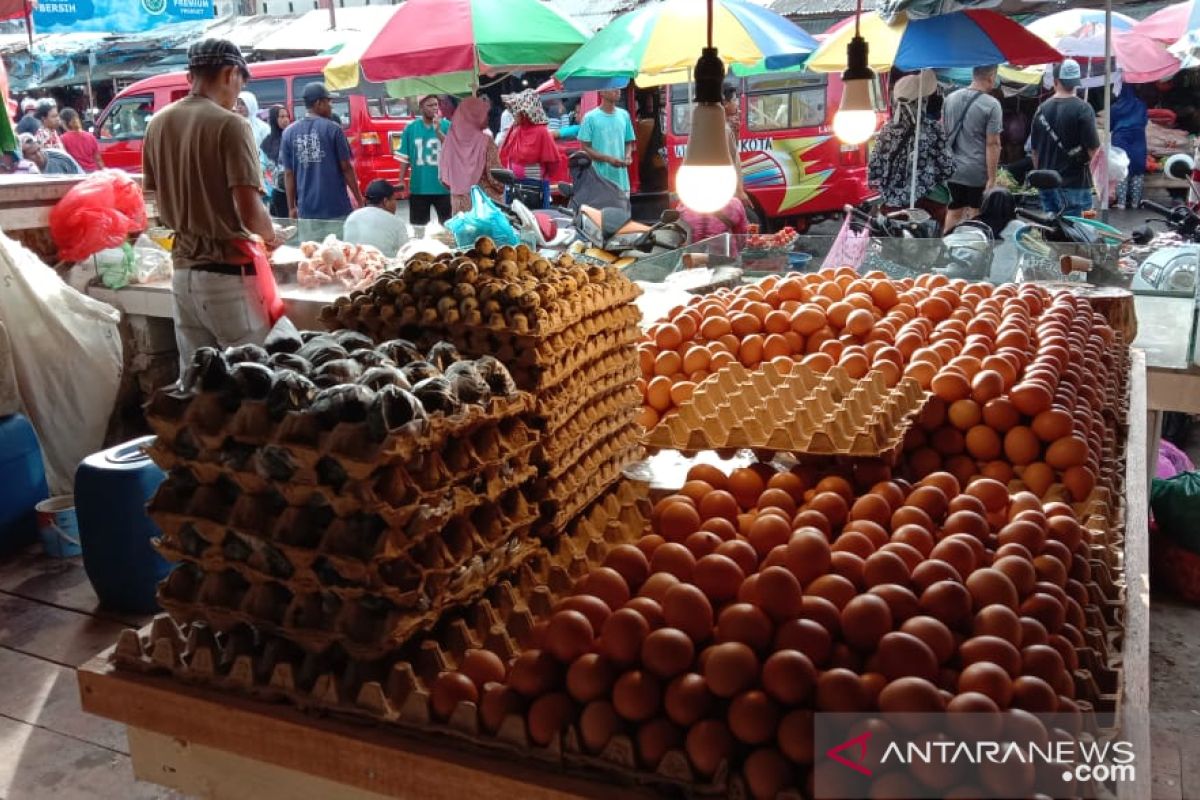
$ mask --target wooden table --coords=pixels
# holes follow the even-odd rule
[[[136,777],[205,798],[364,800],[385,797],[421,798],[425,800],[556,800],[562,798],[650,797],[629,788],[592,782],[465,749],[453,750],[376,726],[307,715],[289,706],[270,705],[227,693],[186,685],[168,678],[117,671],[108,664],[108,650],[77,670],[83,710],[127,724],[131,757]]]
[[[383,796],[445,800],[605,797],[639,798],[648,795],[628,787],[589,781],[467,749],[452,749],[390,729],[305,714],[289,706],[271,705],[162,677],[118,671],[109,665],[107,651],[79,668],[77,672],[83,710],[128,725],[131,757],[136,777],[205,798],[317,799],[364,800]],[[1139,781],[1118,786],[1121,799],[1150,800],[1150,768],[1149,685],[1150,587],[1149,578],[1147,469],[1152,453],[1147,437],[1146,369],[1144,353],[1133,351],[1127,448],[1125,574],[1126,594],[1122,700],[1126,727],[1123,735],[1136,749]]]

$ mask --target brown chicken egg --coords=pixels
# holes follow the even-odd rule
[[[956,644],[954,636],[948,627],[938,620],[930,616],[921,615],[906,620],[900,627],[900,632],[912,635],[919,639],[930,648],[939,664],[944,664],[952,657],[956,649]]]
[[[760,672],[759,660],[752,649],[740,642],[726,642],[709,647],[703,670],[703,675],[709,689],[714,695],[724,698],[730,698],[750,688],[758,681]]]
[[[907,676],[889,682],[878,695],[878,703],[880,710],[884,713],[900,714],[913,713],[919,714],[928,713],[939,713],[944,710],[945,704],[935,685],[929,681],[919,677]]]
[[[976,663],[985,661],[999,665],[1013,678],[1021,674],[1021,656],[1019,650],[1010,642],[1000,637],[984,635],[978,635],[964,641],[959,648],[959,655],[963,667]]]
[[[778,705],[763,690],[753,689],[742,693],[733,698],[729,706],[727,721],[729,729],[737,739],[747,744],[762,744],[770,740],[775,733],[780,714]]]
[[[523,651],[514,658],[509,667],[508,682],[517,692],[526,697],[536,697],[553,691],[559,684],[562,678],[562,666],[549,652],[535,649]]]
[[[648,770],[655,770],[666,754],[672,750],[682,749],[684,741],[683,731],[667,719],[655,718],[640,725],[635,736],[640,764]]]
[[[814,758],[814,747],[813,712],[805,709],[797,709],[786,714],[781,720],[777,733],[777,741],[781,752],[789,759],[798,764],[807,765],[812,763]]]
[[[603,655],[596,653],[586,653],[575,660],[568,669],[566,680],[567,692],[573,699],[581,703],[587,703],[607,696],[616,678],[616,670],[611,662]]]
[[[950,580],[943,580],[930,585],[920,596],[921,608],[927,613],[952,628],[970,619],[972,611],[972,601],[970,593],[963,584]]]
[[[592,753],[597,753],[604,749],[612,738],[621,729],[621,721],[610,702],[603,700],[597,700],[586,705],[580,715],[579,726],[580,737],[585,749]]]
[[[869,704],[869,699],[857,674],[847,668],[834,668],[821,673],[818,679],[816,699],[816,708],[820,711],[840,713],[854,713],[866,710]]]
[[[668,684],[664,697],[664,708],[669,719],[679,725],[686,727],[692,725],[709,714],[715,705],[714,697],[709,691],[705,679],[698,673],[690,672],[678,676]]]
[[[631,670],[620,676],[615,683],[612,694],[614,708],[621,717],[628,720],[638,722],[651,718],[658,710],[661,704],[662,690],[659,680],[647,672],[640,670]]]
[[[620,573],[613,569],[606,567],[598,567],[589,572],[577,585],[575,593],[593,595],[604,601],[609,608],[619,608],[631,598],[629,587]]]
[[[875,595],[865,594],[856,596],[849,600],[841,610],[841,625],[844,637],[848,644],[863,652],[873,651],[877,646],[881,637],[893,629],[893,621],[889,605],[885,600]]]
[[[770,645],[775,634],[774,626],[769,617],[759,608],[749,603],[733,603],[723,608],[717,619],[716,638],[718,642],[736,641],[744,643],[759,652],[765,651]]]
[[[1004,572],[995,568],[983,568],[975,571],[967,577],[965,584],[972,597],[975,611],[991,605],[1003,605],[1014,610],[1018,607],[1019,599],[1016,587]]]
[[[815,665],[824,666],[831,655],[833,643],[830,633],[818,623],[810,619],[793,619],[782,624],[776,633],[773,645],[776,651],[794,650],[803,654]]]
[[[685,745],[689,760],[698,774],[705,777],[711,777],[723,762],[729,758],[734,748],[734,739],[725,723],[719,720],[707,719],[697,723],[690,728],[687,735]]]
[[[1003,667],[990,662],[978,662],[965,667],[959,675],[958,692],[977,692],[990,698],[1002,709],[1008,708],[1012,697],[1012,683],[1009,675]]]
[[[691,639],[686,633],[675,628],[663,627],[650,633],[643,642],[641,650],[641,662],[648,671],[661,678],[668,679],[685,671],[691,667],[695,652],[695,648]]]
[[[488,650],[476,648],[470,648],[465,651],[459,666],[459,671],[471,679],[480,692],[486,684],[492,682],[503,682],[507,671],[504,663],[497,654]]]
[[[478,701],[479,693],[475,683],[466,675],[460,672],[444,671],[437,676],[431,688],[431,708],[436,718],[443,720],[447,720],[460,702],[467,702],[474,703]]]
[[[653,574],[666,573],[674,576],[680,581],[690,581],[695,567],[696,557],[683,543],[669,542],[658,547],[650,560],[650,569]]]
[[[530,706],[527,715],[529,736],[535,745],[548,746],[570,723],[574,717],[576,707],[565,693],[555,692],[538,697]]]
[[[883,636],[880,640],[877,652],[880,671],[889,681],[908,676],[920,677],[930,681],[936,680],[938,673],[938,660],[932,648],[921,639],[911,633],[894,631]]]
[[[758,573],[756,586],[760,607],[776,622],[799,616],[804,595],[796,578],[790,570],[782,567],[769,567]],[[843,582],[853,590],[853,585],[839,576],[825,576],[817,580],[835,579]]]
[[[920,614],[919,598],[909,587],[896,584],[882,584],[871,588],[868,593],[881,597],[888,603],[894,623],[899,624],[911,618]]]
[[[613,613],[606,621],[602,629],[599,645],[599,650],[614,663],[623,666],[633,664],[639,656],[645,638],[649,635],[651,627],[646,618],[636,610],[629,608],[622,608]]]
[[[568,664],[592,648],[594,636],[591,624],[581,612],[565,609],[555,613],[550,617],[544,638],[546,650],[561,662]]]
[[[479,714],[482,727],[490,733],[496,733],[505,718],[510,715],[523,713],[524,706],[521,696],[512,688],[496,682],[491,682],[484,686],[480,696]]]

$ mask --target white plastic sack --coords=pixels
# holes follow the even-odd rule
[[[0,232],[0,317],[9,335],[20,397],[41,443],[51,493],[71,493],[75,468],[85,457],[101,449],[120,384],[123,362],[118,311],[71,288],[32,252]]]
[[[1107,170],[1107,177],[1105,171],[1105,151],[1102,146],[1092,157],[1090,167],[1094,185],[1098,190],[1107,184],[1109,195],[1113,192],[1118,184],[1128,176],[1130,163],[1128,155],[1121,147],[1108,147]]]

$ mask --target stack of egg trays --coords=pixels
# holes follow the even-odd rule
[[[575,584],[616,545],[634,542],[649,529],[648,485],[620,479],[571,524],[559,541],[557,551],[542,550],[490,588],[478,601],[402,647],[378,658],[364,659],[337,647],[320,652],[308,651],[283,636],[259,634],[243,626],[220,632],[202,622],[178,623],[163,615],[142,631],[123,630],[111,658],[118,669],[147,673],[167,673],[184,683],[203,685],[273,703],[280,703],[388,725],[461,751],[464,746],[492,756],[514,757],[583,776],[692,796],[750,796],[743,779],[723,763],[708,781],[696,776],[682,747],[668,752],[653,773],[639,767],[636,743],[626,734],[617,734],[600,753],[587,752],[574,725],[544,748],[529,740],[524,715],[510,714],[495,731],[482,726],[477,703],[461,702],[444,722],[436,719],[431,706],[431,685],[440,672],[456,669],[467,649],[480,648],[494,652],[506,663],[530,644],[536,624],[549,618],[556,603],[573,593]]]

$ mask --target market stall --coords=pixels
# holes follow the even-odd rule
[[[1068,714],[1093,737],[1131,740],[1141,769],[1149,769],[1145,360],[1127,342],[1129,304],[1069,285],[970,282],[925,270],[920,275],[846,269],[756,270],[766,277],[665,300],[613,268],[481,241],[466,253],[421,256],[321,309],[322,334],[281,337],[262,349],[198,350],[179,390],[156,393],[146,412],[158,438],[149,453],[169,474],[149,508],[164,533],[157,548],[178,566],[159,588],[166,615],[122,638],[79,673],[84,709],[127,723],[138,775],[188,791],[335,796],[609,796],[693,792],[767,798],[829,777],[814,759],[813,714],[1020,709]],[[1145,780],[1109,787],[1122,796],[1149,796]],[[892,789],[916,779],[887,774]]]

